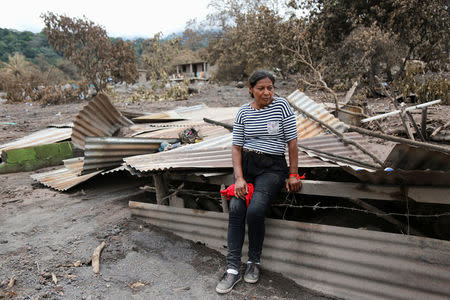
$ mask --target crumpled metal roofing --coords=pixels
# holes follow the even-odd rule
[[[168,111],[166,112],[162,112],[154,113],[137,117],[133,118],[132,120],[137,123],[154,122],[160,122],[175,121],[184,120],[185,118],[179,115],[177,112],[173,111]]]
[[[328,112],[325,107],[321,104],[316,102],[303,93],[297,90],[287,97],[287,100],[292,104],[294,104],[304,110],[313,115],[322,121],[331,126],[340,132],[345,132],[347,129],[346,125],[341,121]],[[300,113],[297,117],[297,125],[300,130],[299,133],[299,139],[304,138],[311,137],[323,134],[325,131],[318,123],[303,116]]]
[[[182,107],[172,110],[161,112],[153,113],[133,118],[133,121],[140,123],[147,122],[149,123],[175,121],[187,120],[192,121],[201,121],[205,118],[211,118],[216,120],[233,119],[238,111],[239,107],[221,107],[219,108],[209,107],[205,105],[196,105],[198,106],[186,107]],[[220,114],[217,113],[220,108]]]
[[[46,127],[64,128],[73,128],[73,122],[69,122],[71,123],[59,124],[51,124]]]
[[[161,142],[166,141],[170,143],[173,143],[177,141],[176,139],[160,139],[138,138],[99,137],[86,137],[85,143],[84,162],[82,174],[103,169],[111,168],[122,165],[124,157],[132,156],[157,152],[161,144]]]
[[[273,219],[266,219],[266,232],[262,257],[265,268],[281,273],[304,287],[346,299],[450,299],[450,242],[435,239],[339,227]],[[202,243],[224,254],[226,249],[228,214],[180,208],[136,202],[129,202],[132,215],[144,217],[147,222],[185,238]],[[246,259],[247,243],[243,248],[243,259]]]
[[[2,151],[6,151],[11,149],[15,149],[47,144],[54,143],[70,139],[72,132],[72,128],[59,128],[51,127],[38,131],[9,143],[4,144],[0,146],[0,156]]]
[[[88,136],[98,136],[102,137],[107,136],[112,136],[119,128],[127,126],[133,125],[133,122],[126,118],[116,109],[107,96],[103,94],[99,94],[86,105],[78,114],[75,119],[72,134],[72,141],[75,146],[84,150],[85,142],[85,138]]]
[[[95,176],[102,172],[102,170],[83,175],[77,175],[82,171],[83,165],[83,158],[72,158],[74,159],[64,160],[64,167],[60,169],[55,170],[43,173],[36,173],[31,175],[31,178],[37,181],[46,186],[54,189],[60,191],[65,191]]]
[[[193,128],[197,130],[200,136],[204,140],[209,140],[209,139],[224,135],[229,133],[230,131],[221,126],[213,125],[202,122],[196,122],[191,124],[186,124],[182,127],[178,126],[172,128],[168,128],[155,131],[145,132],[139,134],[133,135],[136,137],[154,138],[169,139],[174,139],[179,138],[179,134],[186,129]]]
[[[220,121],[234,119],[240,107],[207,107],[199,110],[195,110],[185,111],[179,112],[180,115],[192,121],[201,121],[205,118],[214,119],[212,120]]]
[[[379,184],[393,184],[416,185],[420,186],[424,185],[435,186],[450,186],[450,155],[441,152],[428,150],[402,144],[397,144],[392,150],[385,161],[385,165],[391,168],[391,171],[379,170],[374,171],[366,170],[360,170],[352,168],[344,167],[344,170],[350,173],[363,182]]]
[[[191,168],[193,169],[198,168],[202,169],[209,168],[232,168],[231,155],[231,150],[232,132],[228,134],[203,142],[187,145],[170,151],[153,154],[123,158],[127,165],[141,172],[149,172],[173,169],[184,170]],[[334,135],[328,135],[324,136],[319,136],[307,139],[298,140],[300,145],[307,145],[308,147],[329,152],[364,162],[371,161],[369,157],[351,145],[346,145],[338,140]],[[334,161],[329,159],[325,161],[321,156],[311,151],[299,151],[299,168],[322,167],[337,167]],[[357,139],[359,143],[370,149],[370,147],[360,135],[352,133],[347,136]],[[180,155],[181,151],[184,154]]]
[[[364,168],[372,170],[378,169],[380,166],[375,165],[371,157],[361,151],[352,145],[346,145],[340,141],[338,137],[333,134],[329,134],[308,138],[300,139],[298,143],[299,147],[299,151],[302,151],[311,157],[316,157],[323,160],[339,164],[341,166],[349,166],[355,169],[360,169]],[[373,153],[376,152],[362,135],[353,133],[345,133],[344,136],[357,142]],[[343,160],[318,152],[312,150],[316,150],[326,152],[343,158]],[[351,159],[352,161],[345,159]]]
[[[193,171],[200,169],[232,169],[231,147],[207,148],[203,148],[199,149],[194,147],[196,145],[190,145],[186,147],[159,153],[123,158],[128,166],[141,172],[154,172],[166,170],[189,170]],[[311,157],[299,151],[299,168],[320,167],[337,167],[337,165]],[[189,150],[185,148],[190,147]]]

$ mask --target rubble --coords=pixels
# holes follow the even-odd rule
[[[450,213],[443,209],[450,205],[449,159],[450,147],[412,140],[413,132],[407,128],[409,109],[400,107],[395,114],[403,116],[402,121],[410,138],[392,137],[345,123],[328,112],[326,108],[298,90],[287,98],[296,111],[299,136],[299,160],[301,170],[308,174],[298,195],[287,195],[274,204],[267,239],[269,250],[265,252],[268,269],[281,272],[299,284],[339,297],[358,299],[363,295],[369,298],[383,297],[390,298],[407,295],[431,298],[440,295],[450,296],[448,278],[449,237],[444,233],[441,241],[419,226],[421,218],[448,218]],[[100,174],[104,176],[119,172],[153,181],[154,188],[138,192],[154,194],[149,204],[133,201],[129,203],[133,215],[144,217],[146,221],[194,241],[203,243],[220,251],[224,251],[227,206],[218,193],[220,186],[231,184],[231,135],[233,117],[239,107],[223,108],[218,115],[217,110],[203,106],[171,110],[158,113],[128,113],[129,120],[104,95],[100,95],[79,112],[72,129],[72,143],[84,151],[82,157],[65,160],[63,169],[31,175],[33,179],[58,190],[65,191]],[[356,214],[370,214],[390,224],[392,232],[379,232],[301,221],[307,211],[315,214],[324,209],[341,209]],[[397,145],[376,147],[361,135],[369,133],[373,136],[394,141]],[[421,213],[420,209],[428,209],[427,205],[434,205],[428,213]],[[416,136],[423,130],[416,124]],[[188,210],[189,207],[214,211]],[[409,277],[408,283],[397,278]],[[282,220],[287,213],[291,221]],[[189,290],[183,286],[175,291]],[[179,147],[168,147],[179,142]],[[134,288],[146,286],[138,283]],[[302,197],[301,203],[294,197]],[[441,130],[445,132],[445,123]],[[194,188],[188,184],[197,184]]]

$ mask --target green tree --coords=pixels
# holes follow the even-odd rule
[[[46,27],[45,30],[49,43],[56,51],[61,52],[72,64],[76,66],[82,75],[89,83],[94,85],[96,91],[99,92],[105,89],[109,78],[111,78],[116,81],[123,81],[129,83],[134,83],[137,78],[137,70],[135,60],[135,54],[130,42],[119,41],[115,43],[111,42],[103,28],[86,19],[69,18],[69,17],[57,15],[50,12],[42,16]]]

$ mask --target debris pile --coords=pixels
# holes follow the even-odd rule
[[[268,250],[263,254],[266,267],[281,272],[302,285],[341,297],[357,299],[362,295],[375,298],[383,291],[382,297],[391,298],[395,295],[450,296],[448,283],[450,248],[450,233],[447,226],[433,227],[430,220],[450,220],[450,147],[444,144],[428,143],[432,136],[425,130],[427,106],[438,104],[436,101],[408,107],[399,104],[394,100],[396,111],[375,117],[364,116],[361,122],[374,122],[390,115],[400,117],[409,138],[396,137],[345,123],[330,113],[326,108],[299,91],[295,91],[287,99],[296,112],[299,140],[299,166],[301,174],[308,174],[302,189],[298,194],[283,194],[271,208],[267,238]],[[57,170],[31,175],[34,180],[60,191],[65,191],[100,174],[105,175],[120,172],[149,179],[150,186],[140,188],[155,195],[149,203],[130,202],[131,214],[145,218],[148,222],[221,251],[226,241],[227,202],[220,198],[219,190],[232,183],[232,163],[231,159],[232,123],[238,107],[215,109],[202,105],[158,113],[141,113],[117,110],[105,95],[99,95],[79,112],[72,127],[64,128],[66,134],[59,138],[68,139],[67,132],[80,156],[63,160],[64,166]],[[44,141],[31,136],[0,147],[0,151]],[[422,128],[409,116],[411,111],[422,109]],[[374,137],[396,143],[387,145],[370,142]],[[380,224],[379,232],[363,229],[376,223]],[[350,111],[348,106],[337,111]],[[410,278],[407,283],[397,278]],[[443,124],[441,132],[449,125]],[[433,278],[426,277],[433,272]],[[208,210],[200,213],[198,209]]]

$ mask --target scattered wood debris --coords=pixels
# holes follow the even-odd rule
[[[100,254],[104,247],[105,247],[106,243],[103,241],[95,250],[92,256],[92,262],[93,272],[96,274],[98,274],[100,270],[100,265],[99,261],[100,257]]]
[[[10,289],[14,286],[16,281],[16,277],[14,275],[10,280],[6,288],[6,289]]]
[[[144,282],[140,280],[138,280],[138,281],[132,284],[128,284],[129,287],[133,289],[136,289],[140,287],[146,286],[148,283],[149,282]]]
[[[58,280],[55,274],[56,273],[51,273],[52,278],[52,282],[55,284],[59,283],[58,282]]]
[[[80,267],[82,265],[81,261],[76,261],[77,262],[73,263],[73,266],[76,267]]]

